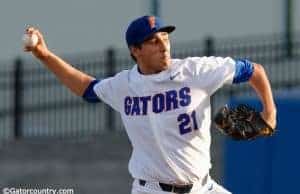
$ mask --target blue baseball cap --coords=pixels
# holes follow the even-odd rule
[[[152,16],[143,16],[138,18],[131,22],[127,29],[126,34],[126,40],[128,47],[134,45],[140,44],[144,42],[146,39],[152,35],[157,32],[166,32],[170,33],[174,31],[175,30],[175,26],[169,25],[164,25],[162,20],[158,17]]]

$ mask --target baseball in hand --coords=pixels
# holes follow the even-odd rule
[[[30,34],[32,35],[26,34],[24,34],[22,39],[23,41],[24,46],[27,47],[35,47],[37,45],[38,41],[38,36],[35,34]]]

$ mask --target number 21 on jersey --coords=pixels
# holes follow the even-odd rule
[[[198,126],[196,118],[196,114],[195,110],[190,114],[186,113],[180,114],[177,118],[177,120],[179,124],[179,131],[181,135],[191,132],[193,130],[198,130]]]

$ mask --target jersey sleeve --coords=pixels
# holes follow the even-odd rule
[[[233,83],[236,84],[248,81],[251,77],[254,71],[254,66],[252,62],[246,59],[237,59],[235,65],[235,72],[233,80]]]
[[[118,93],[118,88],[120,88],[120,86],[118,85],[122,84],[122,81],[120,80],[120,76],[116,75],[114,77],[110,77],[102,80],[98,82],[98,83],[94,85],[93,89],[95,93],[98,97],[100,99],[107,104],[117,111],[120,111],[120,107],[121,105],[119,100],[118,99],[119,95],[120,96]]]
[[[254,70],[253,63],[245,59],[241,59],[235,60],[229,57],[224,58],[220,57],[203,57],[199,58],[193,58],[192,60],[195,65],[194,71],[195,71],[197,83],[205,89],[209,94],[213,94],[216,90],[220,88],[226,84],[236,84],[248,81],[252,75]]]
[[[94,87],[95,85],[101,81],[96,79],[94,80],[89,84],[84,93],[82,97],[84,100],[90,103],[95,103],[100,102],[100,100],[96,93],[95,94]]]

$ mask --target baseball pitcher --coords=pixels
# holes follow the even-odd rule
[[[97,103],[101,100],[109,105],[120,114],[133,148],[129,164],[129,170],[134,180],[132,186],[132,194],[181,194],[185,193],[196,194],[226,194],[231,193],[210,178],[209,171],[211,167],[210,154],[211,135],[210,131],[211,115],[210,96],[225,84],[236,84],[247,81],[254,89],[260,98],[263,105],[263,112],[253,115],[260,118],[263,123],[271,129],[276,127],[276,110],[269,81],[263,67],[256,63],[244,59],[236,60],[229,57],[189,57],[182,59],[172,58],[170,52],[170,33],[175,30],[175,26],[169,25],[164,25],[160,18],[153,16],[144,16],[136,19],[129,24],[125,35],[127,44],[135,64],[132,69],[120,71],[115,76],[100,80],[90,76],[76,69],[49,50],[41,32],[37,29],[30,27],[25,31],[28,36],[36,35],[39,39],[36,45],[25,45],[24,50],[30,52],[55,74],[60,81],[74,93],[89,102]],[[232,123],[226,111],[222,111],[219,115],[216,122],[220,128],[240,130],[233,125],[227,126]],[[256,122],[253,117],[243,119],[251,124]],[[260,130],[254,130],[259,134]]]

